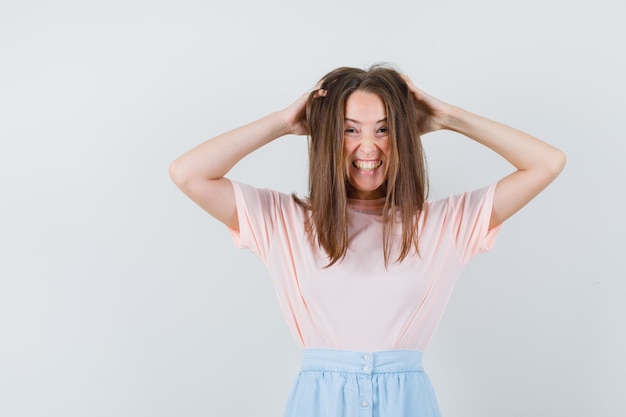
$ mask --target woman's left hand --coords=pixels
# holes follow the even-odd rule
[[[490,228],[497,226],[521,209],[558,176],[565,164],[565,157],[562,151],[526,133],[500,123],[469,112],[456,106],[445,103],[429,95],[417,88],[407,76],[402,76],[414,97],[419,120],[419,128],[422,134],[442,129],[454,131],[474,140],[497,153],[513,165],[517,170],[498,181],[494,194],[490,222]]]
[[[412,81],[407,75],[402,75],[402,77],[407,84],[415,99],[417,109],[419,117],[419,128],[422,135],[430,132],[448,128],[446,122],[449,105],[417,88]]]

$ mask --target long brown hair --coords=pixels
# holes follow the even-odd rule
[[[399,72],[391,68],[378,65],[365,70],[347,67],[336,68],[322,78],[320,87],[324,94],[312,92],[307,103],[306,116],[310,131],[309,144],[309,194],[306,202],[293,196],[298,203],[310,211],[306,226],[307,233],[325,250],[330,260],[329,267],[345,256],[348,245],[347,216],[347,185],[345,158],[343,146],[344,134],[345,105],[349,95],[358,90],[377,94],[385,104],[390,144],[390,152],[385,202],[383,212],[383,245],[385,266],[391,255],[395,229],[400,222],[402,228],[400,253],[396,261],[401,262],[413,249],[418,253],[418,234],[417,215],[422,208],[428,192],[428,183],[425,158],[420,138],[419,123],[414,97]]]

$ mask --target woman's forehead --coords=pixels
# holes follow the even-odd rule
[[[386,107],[381,97],[377,94],[360,90],[358,90],[348,96],[345,107],[345,119],[357,123],[380,123],[386,119]]]

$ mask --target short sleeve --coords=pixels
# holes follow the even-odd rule
[[[239,231],[229,228],[232,237],[238,248],[247,249],[259,256],[262,260],[266,261],[269,250],[272,234],[274,229],[277,198],[271,190],[262,189],[258,189],[248,185],[239,183],[231,180],[235,196],[239,227]]]
[[[490,250],[493,246],[497,235],[500,229],[500,225],[489,229],[496,184],[480,189],[449,197],[446,216],[448,221],[451,221],[455,242],[462,264],[466,264],[476,254]]]

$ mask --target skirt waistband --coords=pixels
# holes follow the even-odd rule
[[[411,350],[395,350],[372,352],[363,352],[343,350],[325,349],[304,349],[302,352],[302,371],[318,371],[341,372],[364,374],[369,374],[401,372],[408,372],[412,371],[423,372],[422,361],[422,352]]]

